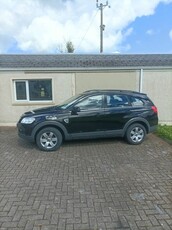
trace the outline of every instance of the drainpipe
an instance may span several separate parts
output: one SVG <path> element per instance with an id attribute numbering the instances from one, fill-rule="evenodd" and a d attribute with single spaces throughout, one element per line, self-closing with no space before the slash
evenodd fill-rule
<path id="1" fill-rule="evenodd" d="M 73 97 L 76 93 L 76 73 L 73 73 L 72 76 L 72 95 Z"/>
<path id="2" fill-rule="evenodd" d="M 141 93 L 143 90 L 143 69 L 140 69 L 140 73 L 139 84 L 139 92 Z"/>

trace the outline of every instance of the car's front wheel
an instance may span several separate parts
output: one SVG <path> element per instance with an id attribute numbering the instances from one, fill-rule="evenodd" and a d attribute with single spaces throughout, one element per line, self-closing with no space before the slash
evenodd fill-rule
<path id="1" fill-rule="evenodd" d="M 47 151 L 54 151 L 58 149 L 61 146 L 62 142 L 62 135 L 60 131 L 55 128 L 51 127 L 48 127 L 43 129 L 37 134 L 36 139 L 36 143 L 40 150 Z"/>
<path id="2" fill-rule="evenodd" d="M 135 124 L 130 125 L 127 130 L 126 133 L 126 137 L 127 141 L 131 144 L 137 145 L 143 142 L 145 138 L 146 134 L 146 130 L 144 126 L 138 123 L 133 123 Z"/>

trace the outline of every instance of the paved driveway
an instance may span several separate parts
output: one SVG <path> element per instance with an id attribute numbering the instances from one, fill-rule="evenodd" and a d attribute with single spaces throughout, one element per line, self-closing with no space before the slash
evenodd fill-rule
<path id="1" fill-rule="evenodd" d="M 47 153 L 39 151 L 34 144 L 31 144 L 19 139 L 14 129 L 6 130 L 0 128 L 0 230 L 6 229 L 55 230 L 102 230 L 106 229 L 111 230 L 121 229 L 128 230 L 163 229 L 168 230 L 172 229 L 172 146 L 153 135 L 149 135 L 145 141 L 141 146 L 133 146 L 126 144 L 123 140 L 119 139 L 68 142 L 63 145 L 59 151 Z"/>

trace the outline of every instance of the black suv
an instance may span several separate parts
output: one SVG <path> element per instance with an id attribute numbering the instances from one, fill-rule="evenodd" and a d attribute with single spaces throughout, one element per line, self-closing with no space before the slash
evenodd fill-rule
<path id="1" fill-rule="evenodd" d="M 131 91 L 121 90 L 90 90 L 71 98 L 59 105 L 51 107 L 38 109 L 23 114 L 17 124 L 19 136 L 36 142 L 39 149 L 46 151 L 52 151 L 58 149 L 61 145 L 63 140 L 80 139 L 107 137 L 125 137 L 130 144 L 136 145 L 142 143 L 147 133 L 153 132 L 156 128 L 158 121 L 157 109 L 153 102 L 148 98 L 146 94 Z"/>

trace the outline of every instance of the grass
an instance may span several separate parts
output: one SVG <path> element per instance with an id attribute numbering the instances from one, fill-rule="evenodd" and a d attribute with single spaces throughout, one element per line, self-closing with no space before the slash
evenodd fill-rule
<path id="1" fill-rule="evenodd" d="M 156 133 L 157 135 L 165 139 L 172 141 L 172 126 L 163 125 L 159 125 L 157 130 Z"/>

